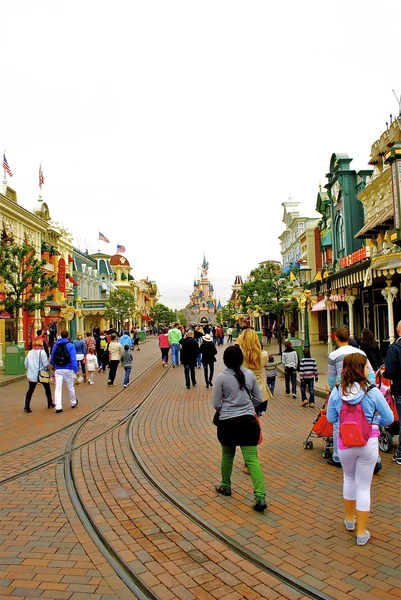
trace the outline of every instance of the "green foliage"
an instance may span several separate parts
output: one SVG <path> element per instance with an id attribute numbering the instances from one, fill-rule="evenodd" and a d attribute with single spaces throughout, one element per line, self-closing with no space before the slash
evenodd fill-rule
<path id="1" fill-rule="evenodd" d="M 174 320 L 175 322 L 179 322 L 180 325 L 185 325 L 187 322 L 187 317 L 184 311 L 182 310 L 178 310 L 180 311 L 175 312 L 174 316 Z"/>
<path id="2" fill-rule="evenodd" d="M 135 308 L 135 296 L 128 290 L 114 290 L 110 292 L 107 308 L 104 315 L 106 319 L 112 321 L 113 323 L 119 323 L 122 325 L 133 316 Z"/>
<path id="3" fill-rule="evenodd" d="M 226 323 L 230 326 L 233 326 L 235 323 L 234 314 L 236 313 L 235 306 L 229 302 L 219 310 L 216 314 L 216 323 Z"/>
<path id="4" fill-rule="evenodd" d="M 57 286 L 54 276 L 42 270 L 47 261 L 36 257 L 36 248 L 25 241 L 22 245 L 15 244 L 13 238 L 8 236 L 3 229 L 0 247 L 0 277 L 4 281 L 6 292 L 6 297 L 4 305 L 6 311 L 12 311 L 15 317 L 20 309 L 31 312 L 35 310 L 43 309 L 46 301 L 53 300 L 53 295 L 48 293 Z"/>
<path id="5" fill-rule="evenodd" d="M 175 312 L 166 306 L 162 304 L 157 303 L 155 306 L 150 308 L 150 315 L 153 322 L 157 324 L 161 324 L 165 325 L 174 323 L 176 318 Z"/>
<path id="6" fill-rule="evenodd" d="M 252 270 L 248 281 L 242 285 L 240 296 L 244 313 L 249 309 L 280 314 L 283 310 L 284 304 L 291 295 L 292 286 L 288 276 L 282 276 L 277 268 L 277 264 L 269 262 Z"/>

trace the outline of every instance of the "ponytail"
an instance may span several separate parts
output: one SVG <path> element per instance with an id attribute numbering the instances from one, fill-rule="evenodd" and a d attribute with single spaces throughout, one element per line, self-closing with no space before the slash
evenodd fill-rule
<path id="1" fill-rule="evenodd" d="M 235 345 L 226 348 L 223 355 L 223 360 L 226 367 L 232 369 L 235 373 L 235 377 L 239 384 L 241 390 L 243 390 L 245 385 L 245 378 L 244 373 L 241 368 L 243 361 L 243 354 L 241 348 Z"/>
<path id="2" fill-rule="evenodd" d="M 239 384 L 240 388 L 240 390 L 243 390 L 245 385 L 245 378 L 243 370 L 241 368 L 240 366 L 236 371 L 235 369 L 235 377 L 237 380 Z"/>

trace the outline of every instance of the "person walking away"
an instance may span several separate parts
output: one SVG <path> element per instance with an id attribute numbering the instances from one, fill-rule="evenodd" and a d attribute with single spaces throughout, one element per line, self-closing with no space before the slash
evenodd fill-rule
<path id="1" fill-rule="evenodd" d="M 296 325 L 292 322 L 289 327 L 290 336 L 293 338 L 295 335 L 296 330 L 295 326 Z"/>
<path id="2" fill-rule="evenodd" d="M 140 351 L 139 344 L 139 329 L 137 328 L 135 328 L 132 330 L 133 334 L 133 341 L 134 349 L 136 346 L 136 350 L 139 351 Z"/>
<path id="3" fill-rule="evenodd" d="M 273 397 L 274 394 L 276 378 L 277 376 L 277 367 L 279 362 L 274 360 L 274 355 L 268 355 L 268 361 L 264 368 L 266 372 L 266 382 L 269 389 Z"/>
<path id="4" fill-rule="evenodd" d="M 125 345 L 128 345 L 130 349 L 133 347 L 133 343 L 132 339 L 129 334 L 128 330 L 124 329 L 123 333 L 124 334 L 120 337 L 119 342 L 124 349 Z"/>
<path id="5" fill-rule="evenodd" d="M 96 351 L 96 341 L 94 337 L 88 332 L 86 332 L 85 336 L 86 336 L 84 341 L 88 352 L 89 349 L 92 348 Z"/>
<path id="6" fill-rule="evenodd" d="M 217 342 L 218 346 L 223 345 L 224 339 L 224 330 L 223 330 L 221 325 L 217 325 L 215 331 L 215 335 Z"/>
<path id="7" fill-rule="evenodd" d="M 51 356 L 50 363 L 55 369 L 55 403 L 56 413 L 62 413 L 62 390 L 63 382 L 65 382 L 68 390 L 71 408 L 75 408 L 78 403 L 75 393 L 74 382 L 74 378 L 78 371 L 78 365 L 76 359 L 76 353 L 74 345 L 69 339 L 67 330 L 62 330 L 59 338 L 53 347 Z"/>
<path id="8" fill-rule="evenodd" d="M 89 378 L 88 383 L 92 385 L 93 383 L 94 385 L 94 375 L 95 371 L 99 368 L 98 360 L 93 349 L 94 348 L 90 348 L 87 355 L 86 356 L 86 366 Z"/>
<path id="9" fill-rule="evenodd" d="M 343 469 L 343 494 L 345 510 L 345 516 L 344 525 L 348 531 L 354 531 L 356 515 L 356 530 L 357 544 L 362 546 L 366 544 L 370 538 L 370 534 L 366 527 L 371 504 L 370 488 L 378 454 L 378 438 L 380 434 L 379 426 L 387 426 L 393 422 L 394 416 L 383 395 L 374 385 L 370 386 L 368 379 L 369 370 L 367 357 L 360 353 L 352 353 L 344 356 L 341 383 L 332 390 L 329 398 L 326 417 L 330 423 L 339 423 L 338 446 L 338 453 Z"/>
<path id="10" fill-rule="evenodd" d="M 120 362 L 121 357 L 123 353 L 123 349 L 121 345 L 117 340 L 117 334 L 113 333 L 111 336 L 111 341 L 108 346 L 109 354 L 109 371 L 108 386 L 115 386 L 114 382 L 116 375 L 118 366 Z"/>
<path id="11" fill-rule="evenodd" d="M 86 369 L 85 360 L 87 353 L 87 347 L 81 333 L 77 333 L 77 337 L 73 342 L 76 353 L 76 358 L 78 365 L 78 375 L 79 373 L 79 368 L 81 368 L 84 381 L 87 381 Z M 76 385 L 79 385 L 79 381 L 76 379 Z"/>
<path id="12" fill-rule="evenodd" d="M 344 326 L 337 329 L 334 335 L 334 338 L 337 348 L 328 355 L 328 364 L 327 371 L 329 391 L 333 390 L 336 384 L 340 382 L 344 358 L 348 354 L 359 353 L 366 356 L 363 351 L 353 346 L 349 345 L 350 333 L 348 327 Z M 333 428 L 333 455 L 326 463 L 332 466 L 341 467 L 341 463 L 339 458 L 337 441 L 338 437 L 338 423 L 334 423 Z M 368 379 L 371 384 L 375 384 L 375 374 L 368 360 L 369 374 Z M 378 465 L 375 471 L 376 473 L 382 468 L 380 456 L 378 457 Z"/>
<path id="13" fill-rule="evenodd" d="M 301 406 L 305 407 L 308 405 L 313 408 L 315 406 L 314 397 L 314 383 L 318 381 L 318 370 L 316 361 L 311 357 L 309 348 L 304 348 L 303 353 L 303 357 L 300 362 L 299 370 L 299 374 L 301 385 Z M 309 402 L 306 396 L 306 388 L 308 388 L 309 396 Z"/>
<path id="14" fill-rule="evenodd" d="M 269 345 L 271 344 L 272 336 L 272 330 L 270 326 L 268 326 L 266 332 L 267 344 Z"/>
<path id="15" fill-rule="evenodd" d="M 38 382 L 42 384 L 44 388 L 47 400 L 47 404 L 48 408 L 55 408 L 52 398 L 50 384 L 50 373 L 48 382 L 43 381 L 39 381 L 39 373 L 42 371 L 48 371 L 49 361 L 45 351 L 41 337 L 33 339 L 33 347 L 28 353 L 25 359 L 25 368 L 27 369 L 28 389 L 26 393 L 24 411 L 26 413 L 32 413 L 30 406 L 32 396 Z"/>
<path id="16" fill-rule="evenodd" d="M 217 342 L 217 329 L 216 325 L 213 325 L 211 329 L 213 341 L 215 345 Z"/>
<path id="17" fill-rule="evenodd" d="M 228 327 L 227 330 L 227 343 L 230 344 L 232 343 L 233 328 L 232 327 Z"/>
<path id="18" fill-rule="evenodd" d="M 123 387 L 126 389 L 129 384 L 130 377 L 132 366 L 133 359 L 130 347 L 127 343 L 124 346 L 124 351 L 121 357 L 121 362 L 125 372 L 124 382 L 123 383 Z"/>
<path id="19" fill-rule="evenodd" d="M 290 397 L 290 386 L 291 384 L 293 398 L 296 399 L 297 371 L 299 367 L 299 359 L 296 351 L 292 348 L 292 344 L 288 339 L 285 343 L 285 349 L 282 355 L 282 363 L 284 368 L 285 384 L 285 395 Z"/>
<path id="20" fill-rule="evenodd" d="M 196 385 L 195 369 L 197 362 L 197 357 L 200 351 L 198 343 L 194 338 L 194 334 L 193 330 L 188 330 L 186 337 L 181 339 L 181 344 L 182 348 L 181 353 L 181 361 L 184 366 L 186 387 L 190 389 L 192 381 L 192 386 Z"/>
<path id="21" fill-rule="evenodd" d="M 242 333 L 238 339 L 237 342 L 241 349 L 243 354 L 243 364 L 246 369 L 250 369 L 255 376 L 261 391 L 261 396 L 263 402 L 272 398 L 271 392 L 267 385 L 265 375 L 265 371 L 264 369 L 268 361 L 268 356 L 266 351 L 262 351 L 259 339 L 254 329 L 250 328 L 246 328 Z"/>
<path id="22" fill-rule="evenodd" d="M 204 371 L 204 375 L 206 386 L 206 388 L 213 387 L 214 363 L 216 362 L 216 358 L 217 350 L 215 345 L 210 334 L 205 334 L 202 339 L 202 343 L 200 347 L 200 351 L 202 359 L 202 363 Z"/>
<path id="23" fill-rule="evenodd" d="M 359 348 L 365 353 L 372 367 L 375 372 L 379 370 L 384 363 L 380 350 L 379 346 L 374 337 L 373 333 L 369 329 L 365 328 L 361 332 L 361 340 Z"/>
<path id="24" fill-rule="evenodd" d="M 108 343 L 104 331 L 101 330 L 98 337 L 96 339 L 96 353 L 98 361 L 99 366 L 98 368 L 98 372 L 105 372 L 106 368 L 106 364 L 103 364 L 103 357 L 106 350 Z"/>
<path id="25" fill-rule="evenodd" d="M 216 377 L 213 395 L 213 405 L 218 414 L 217 437 L 222 449 L 221 472 L 221 482 L 215 486 L 217 493 L 227 496 L 231 496 L 231 478 L 236 448 L 240 446 L 243 457 L 250 474 L 254 489 L 254 499 L 253 510 L 263 512 L 267 507 L 265 499 L 266 495 L 263 475 L 257 455 L 257 448 L 260 438 L 261 431 L 259 422 L 256 417 L 255 411 L 262 401 L 262 395 L 256 378 L 252 371 L 243 367 L 243 354 L 239 346 L 235 345 L 227 347 L 223 354 L 223 358 L 226 369 Z"/>
<path id="26" fill-rule="evenodd" d="M 203 337 L 204 333 L 202 328 L 200 326 L 196 326 L 194 330 L 194 338 L 197 342 L 200 349 L 201 346 L 203 341 Z M 197 357 L 197 366 L 200 370 L 202 363 L 201 361 L 202 357 L 201 352 L 200 351 Z"/>
<path id="27" fill-rule="evenodd" d="M 182 334 L 179 328 L 179 324 L 175 323 L 173 328 L 169 330 L 168 337 L 168 341 L 171 348 L 172 358 L 172 365 L 174 369 L 179 363 L 180 341 L 182 337 Z"/>
<path id="28" fill-rule="evenodd" d="M 162 363 L 164 367 L 168 367 L 168 358 L 170 346 L 168 339 L 168 331 L 167 329 L 163 329 L 159 336 L 158 335 L 159 345 L 161 352 Z"/>
<path id="29" fill-rule="evenodd" d="M 398 339 L 388 348 L 385 364 L 385 369 L 383 376 L 391 380 L 391 391 L 394 397 L 397 412 L 399 420 L 399 444 L 392 459 L 395 463 L 401 465 L 401 321 L 399 321 L 397 327 Z"/>

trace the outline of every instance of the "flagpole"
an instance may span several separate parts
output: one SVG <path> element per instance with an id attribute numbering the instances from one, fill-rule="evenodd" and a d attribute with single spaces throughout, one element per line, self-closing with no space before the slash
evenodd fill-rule
<path id="1" fill-rule="evenodd" d="M 100 253 L 100 230 L 98 230 L 98 253 Z"/>
<path id="2" fill-rule="evenodd" d="M 40 162 L 39 173 L 39 189 L 40 187 L 39 197 L 40 201 L 42 198 L 42 180 L 41 175 L 42 173 L 41 164 Z"/>
<path id="3" fill-rule="evenodd" d="M 7 185 L 6 170 L 6 169 L 3 165 L 4 177 L 3 184 L 6 185 Z M 4 150 L 3 157 L 4 159 L 6 151 L 6 150 Z"/>

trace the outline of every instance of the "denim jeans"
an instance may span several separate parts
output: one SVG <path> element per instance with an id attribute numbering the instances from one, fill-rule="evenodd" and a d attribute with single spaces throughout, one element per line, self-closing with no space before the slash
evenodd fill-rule
<path id="1" fill-rule="evenodd" d="M 168 360 L 169 348 L 161 348 L 162 362 L 165 362 L 163 363 L 168 364 Z"/>
<path id="2" fill-rule="evenodd" d="M 267 377 L 266 381 L 267 383 L 267 385 L 273 395 L 274 393 L 275 387 L 276 377 Z"/>
<path id="3" fill-rule="evenodd" d="M 172 360 L 172 364 L 178 366 L 179 364 L 179 356 L 180 344 L 178 343 L 173 343 L 171 344 Z"/>
<path id="4" fill-rule="evenodd" d="M 285 393 L 288 394 L 290 393 L 290 385 L 291 383 L 292 393 L 294 395 L 296 395 L 297 372 L 294 368 L 290 373 L 289 373 L 286 368 L 285 371 Z"/>
<path id="5" fill-rule="evenodd" d="M 131 371 L 131 367 L 124 367 L 125 373 L 125 375 L 123 385 L 128 385 L 129 383 L 130 375 Z"/>
<path id="6" fill-rule="evenodd" d="M 312 378 L 301 379 L 301 395 L 302 401 L 303 401 L 307 400 L 306 393 L 306 388 L 308 388 L 309 392 L 309 403 L 314 403 L 314 379 Z"/>
<path id="7" fill-rule="evenodd" d="M 214 372 L 214 363 L 209 363 L 211 364 L 204 363 L 203 366 L 204 370 L 204 374 L 206 385 L 208 385 L 212 383 Z"/>
<path id="8" fill-rule="evenodd" d="M 185 371 L 185 375 L 186 387 L 190 387 L 190 377 L 191 375 L 192 385 L 196 385 L 195 372 L 195 366 L 193 365 L 189 365 L 185 364 L 184 367 Z"/>
<path id="9" fill-rule="evenodd" d="M 396 455 L 401 455 L 401 394 L 400 396 L 396 396 L 395 399 L 396 409 L 398 414 L 399 420 L 399 444 L 396 450 Z"/>
<path id="10" fill-rule="evenodd" d="M 201 364 L 202 354 L 198 354 L 197 359 L 197 366 L 200 367 L 202 363 Z"/>

